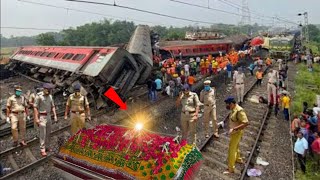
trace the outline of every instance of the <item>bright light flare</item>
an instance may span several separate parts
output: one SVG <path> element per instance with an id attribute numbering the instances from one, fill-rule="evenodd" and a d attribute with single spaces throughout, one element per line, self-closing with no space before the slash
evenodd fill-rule
<path id="1" fill-rule="evenodd" d="M 138 131 L 142 130 L 143 126 L 141 123 L 137 123 L 135 126 L 135 129 Z"/>

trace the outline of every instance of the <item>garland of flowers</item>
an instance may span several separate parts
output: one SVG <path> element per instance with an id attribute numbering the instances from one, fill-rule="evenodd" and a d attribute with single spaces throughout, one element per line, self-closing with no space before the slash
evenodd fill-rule
<path id="1" fill-rule="evenodd" d="M 180 142 L 182 143 L 177 143 L 173 137 L 166 137 L 151 133 L 147 133 L 142 130 L 138 131 L 134 129 L 129 129 L 124 127 L 105 125 L 100 125 L 92 129 L 85 129 L 80 131 L 75 135 L 69 139 L 69 143 L 75 142 L 79 144 L 81 147 L 90 149 L 99 150 L 113 151 L 120 152 L 126 160 L 135 159 L 140 159 L 145 161 L 149 161 L 151 159 L 155 160 L 155 166 L 153 170 L 153 174 L 158 174 L 165 162 L 170 160 L 170 159 L 178 157 L 178 153 L 182 147 L 188 143 L 185 141 Z"/>

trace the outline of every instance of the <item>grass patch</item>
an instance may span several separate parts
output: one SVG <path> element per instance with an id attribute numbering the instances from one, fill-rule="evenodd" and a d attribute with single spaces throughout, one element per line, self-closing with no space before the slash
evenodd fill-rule
<path id="1" fill-rule="evenodd" d="M 294 83 L 295 87 L 295 91 L 296 91 L 293 101 L 292 108 L 292 112 L 295 113 L 299 114 L 302 112 L 303 108 L 302 104 L 305 100 L 311 108 L 316 101 L 316 95 L 320 95 L 320 65 L 318 64 L 314 64 L 314 68 L 313 72 L 309 72 L 305 64 L 299 64 L 298 67 L 297 76 L 296 74 Z M 309 157 L 307 160 L 307 173 L 303 174 L 298 163 L 296 163 L 296 167 L 297 171 L 295 175 L 297 180 L 319 180 L 320 178 L 320 171 L 315 169 L 316 165 L 315 161 Z"/>
<path id="2" fill-rule="evenodd" d="M 292 112 L 297 113 L 301 113 L 303 108 L 302 109 L 302 104 L 305 100 L 311 108 L 314 103 L 316 103 L 316 94 L 320 95 L 320 67 L 318 64 L 314 64 L 314 68 L 313 72 L 309 72 L 305 64 L 299 64 L 297 74 L 295 78 L 295 89 L 296 93 L 294 99 L 292 107 Z"/>
<path id="3" fill-rule="evenodd" d="M 296 173 L 296 179 L 299 180 L 319 180 L 320 178 L 320 171 L 318 167 L 317 169 L 317 164 L 313 159 L 309 158 L 307 158 L 307 162 L 306 166 L 307 171 L 306 174 L 302 174 L 304 173 L 300 170 L 300 166 L 297 161 L 296 166 L 297 170 L 298 169 Z"/>

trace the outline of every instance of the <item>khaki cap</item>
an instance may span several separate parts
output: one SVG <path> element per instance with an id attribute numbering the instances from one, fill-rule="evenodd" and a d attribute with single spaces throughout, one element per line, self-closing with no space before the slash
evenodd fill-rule
<path id="1" fill-rule="evenodd" d="M 211 84 L 211 81 L 210 80 L 206 80 L 205 79 L 204 84 Z"/>

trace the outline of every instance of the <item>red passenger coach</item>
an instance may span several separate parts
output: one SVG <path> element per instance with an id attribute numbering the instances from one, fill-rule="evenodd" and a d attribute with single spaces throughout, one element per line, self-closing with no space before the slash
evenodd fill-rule
<path id="1" fill-rule="evenodd" d="M 199 56 L 202 56 L 210 54 L 215 55 L 219 54 L 219 52 L 226 53 L 232 48 L 233 41 L 229 40 L 198 40 L 194 41 L 186 40 L 183 40 L 179 41 L 170 41 L 160 42 L 159 46 L 161 47 L 159 48 L 170 52 L 174 57 L 178 57 L 181 51 L 183 57 Z"/>
<path id="2" fill-rule="evenodd" d="M 82 85 L 83 93 L 89 96 L 90 99 L 93 99 L 93 104 L 98 108 L 106 106 L 105 102 L 109 102 L 103 95 L 104 91 L 111 86 L 121 95 L 128 93 L 135 84 L 140 76 L 140 69 L 134 57 L 127 51 L 121 48 L 113 47 L 68 47 L 56 46 L 52 47 L 40 46 L 32 46 L 28 47 L 21 47 L 10 57 L 11 61 L 7 68 L 21 75 L 27 76 L 37 81 L 54 83 L 64 94 L 68 94 L 72 92 L 72 88 L 68 88 L 76 83 L 80 83 Z"/>

